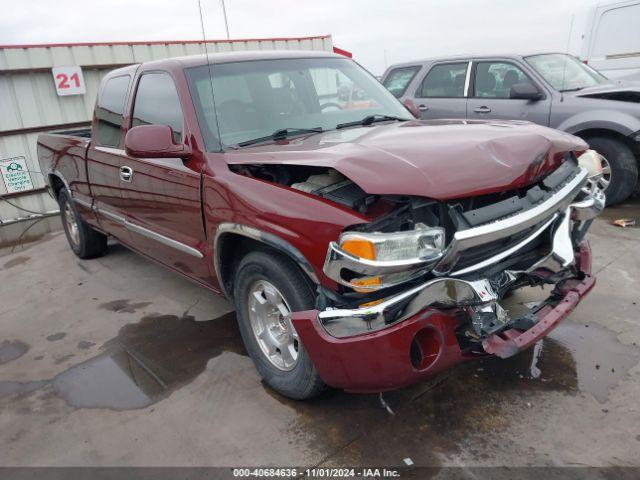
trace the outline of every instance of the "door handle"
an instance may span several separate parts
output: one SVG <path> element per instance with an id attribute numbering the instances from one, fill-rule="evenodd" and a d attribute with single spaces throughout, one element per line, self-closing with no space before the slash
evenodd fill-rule
<path id="1" fill-rule="evenodd" d="M 421 104 L 417 106 L 420 111 L 427 111 L 428 109 L 427 105 Z"/>
<path id="2" fill-rule="evenodd" d="M 491 109 L 489 107 L 485 106 L 481 106 L 474 109 L 474 112 L 479 113 L 490 113 L 491 111 Z"/>
<path id="3" fill-rule="evenodd" d="M 120 166 L 120 179 L 123 181 L 127 182 L 131 182 L 132 181 L 133 173 L 133 169 L 130 167 L 126 166 L 122 166 L 121 168 Z"/>

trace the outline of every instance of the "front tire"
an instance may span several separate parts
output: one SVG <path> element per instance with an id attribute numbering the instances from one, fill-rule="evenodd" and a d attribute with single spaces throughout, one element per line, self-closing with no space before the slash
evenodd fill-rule
<path id="1" fill-rule="evenodd" d="M 614 205 L 627 199 L 634 190 L 638 177 L 638 163 L 631 149 L 623 142 L 614 138 L 608 137 L 591 137 L 586 140 L 591 148 L 595 150 L 604 157 L 603 167 L 603 178 L 599 186 L 604 189 L 606 196 L 606 205 Z"/>
<path id="2" fill-rule="evenodd" d="M 292 311 L 308 310 L 314 308 L 315 296 L 303 274 L 284 257 L 264 251 L 249 253 L 240 263 L 234 282 L 234 298 L 240 331 L 246 348 L 254 363 L 259 374 L 270 387 L 284 396 L 297 400 L 308 399 L 318 395 L 327 387 L 321 379 L 289 320 L 287 314 Z"/>
<path id="3" fill-rule="evenodd" d="M 107 236 L 91 228 L 79 215 L 74 202 L 69 192 L 66 188 L 62 188 L 58 196 L 58 200 L 63 227 L 69 244 L 72 250 L 79 258 L 84 259 L 92 258 L 104 255 L 107 249 Z"/>

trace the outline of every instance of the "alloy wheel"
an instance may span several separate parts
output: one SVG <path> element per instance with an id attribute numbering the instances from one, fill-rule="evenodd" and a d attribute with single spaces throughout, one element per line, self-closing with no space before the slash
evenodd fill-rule
<path id="1" fill-rule="evenodd" d="M 602 169 L 602 173 L 600 178 L 597 182 L 598 187 L 602 190 L 606 192 L 606 188 L 607 189 L 611 182 L 611 165 L 604 156 L 601 156 Z"/>
<path id="2" fill-rule="evenodd" d="M 282 371 L 291 371 L 295 366 L 298 359 L 299 338 L 289 319 L 291 311 L 284 297 L 276 287 L 266 280 L 260 280 L 253 283 L 249 289 L 247 301 L 249 317 L 253 333 L 262 352 L 272 365 Z"/>
<path id="3" fill-rule="evenodd" d="M 69 201 L 67 201 L 64 206 L 63 213 L 64 217 L 64 221 L 66 225 L 69 236 L 73 244 L 77 247 L 80 243 L 80 239 L 79 228 L 76 216 L 73 210 L 70 205 Z"/>

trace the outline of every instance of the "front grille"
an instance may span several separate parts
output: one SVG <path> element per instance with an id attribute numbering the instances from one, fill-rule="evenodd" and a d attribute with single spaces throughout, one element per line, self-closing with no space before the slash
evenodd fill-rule
<path id="1" fill-rule="evenodd" d="M 503 201 L 500 205 L 492 203 L 470 211 L 460 204 L 448 205 L 449 220 L 455 225 L 455 232 L 444 256 L 434 269 L 436 275 L 448 274 L 461 275 L 485 269 L 491 265 L 497 268 L 510 258 L 512 264 L 518 263 L 521 259 L 515 257 L 531 252 L 526 256 L 530 259 L 545 249 L 544 241 L 550 242 L 553 223 L 551 219 L 558 214 L 562 215 L 568 206 L 577 196 L 587 180 L 587 172 L 579 167 L 574 162 L 568 161 L 536 185 L 524 189 L 508 204 Z M 506 257 L 507 250 L 528 239 L 528 243 Z"/>
<path id="2" fill-rule="evenodd" d="M 491 242 L 464 250 L 455 265 L 455 270 L 461 270 L 472 266 L 489 259 L 505 251 L 514 246 L 528 237 L 537 229 L 542 225 L 538 224 L 509 237 Z M 530 242 L 519 249 L 510 256 L 512 257 L 519 256 L 532 251 L 549 243 L 549 236 L 545 231 Z M 505 257 L 507 260 L 511 257 Z"/>
<path id="3" fill-rule="evenodd" d="M 550 243 L 552 224 L 544 231 L 538 231 L 557 213 L 574 198 L 585 179 L 586 173 L 572 161 L 566 161 L 562 166 L 536 184 L 512 193 L 511 196 L 491 200 L 486 196 L 476 203 L 476 208 L 464 208 L 463 204 L 449 205 L 450 217 L 457 228 L 449 255 L 444 257 L 439 266 L 442 272 L 454 271 L 464 274 L 483 269 L 492 264 L 501 263 L 519 263 L 521 256 L 531 257 L 546 250 Z M 528 243 L 506 256 L 507 251 L 528 239 Z M 478 203 L 484 204 L 478 207 Z"/>
<path id="4" fill-rule="evenodd" d="M 464 229 L 489 224 L 498 220 L 518 215 L 523 213 L 550 198 L 577 175 L 580 169 L 575 161 L 570 157 L 557 169 L 536 183 L 524 188 L 459 200 L 450 203 L 449 211 L 459 228 Z"/>

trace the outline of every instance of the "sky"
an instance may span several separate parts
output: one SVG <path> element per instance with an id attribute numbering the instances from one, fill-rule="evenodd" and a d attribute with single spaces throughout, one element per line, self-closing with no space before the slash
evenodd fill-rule
<path id="1" fill-rule="evenodd" d="M 378 76 L 389 64 L 421 58 L 472 53 L 528 53 L 540 51 L 568 51 L 578 55 L 589 9 L 603 0 L 401 0 L 225 0 L 231 38 L 290 37 L 332 34 L 334 45 L 352 52 L 356 60 Z M 29 44 L 82 42 L 201 39 L 203 35 L 200 22 L 198 0 L 21 0 L 0 0 L 0 44 Z M 226 37 L 220 0 L 201 0 L 206 39 L 222 39 Z"/>

